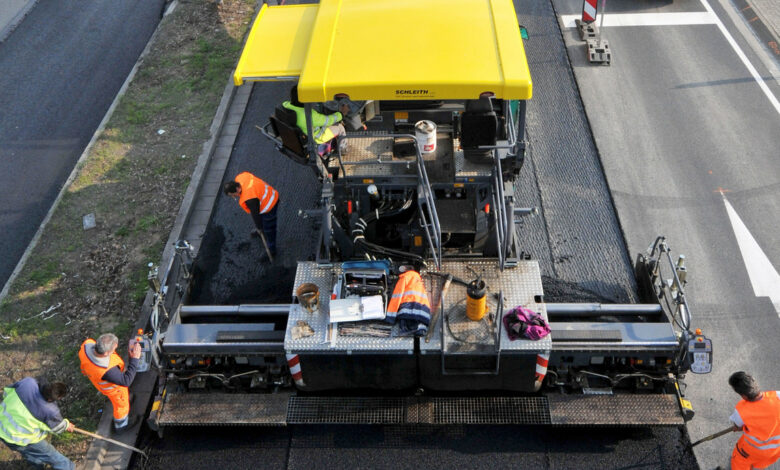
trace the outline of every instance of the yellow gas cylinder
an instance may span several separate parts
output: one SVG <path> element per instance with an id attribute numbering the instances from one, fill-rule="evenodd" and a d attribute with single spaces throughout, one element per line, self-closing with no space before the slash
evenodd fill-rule
<path id="1" fill-rule="evenodd" d="M 473 280 L 475 281 L 470 282 L 467 288 L 466 311 L 466 315 L 470 320 L 477 321 L 481 320 L 484 316 L 487 310 L 486 305 L 486 286 L 485 282 L 479 279 Z"/>

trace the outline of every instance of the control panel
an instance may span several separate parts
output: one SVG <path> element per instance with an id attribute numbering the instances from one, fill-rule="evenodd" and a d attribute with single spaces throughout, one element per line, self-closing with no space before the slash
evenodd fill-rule
<path id="1" fill-rule="evenodd" d="M 703 374 L 710 373 L 712 369 L 712 344 L 711 340 L 702 335 L 700 330 L 697 330 L 695 336 L 689 340 L 688 345 L 687 361 L 690 366 L 690 371 L 697 374 Z"/>

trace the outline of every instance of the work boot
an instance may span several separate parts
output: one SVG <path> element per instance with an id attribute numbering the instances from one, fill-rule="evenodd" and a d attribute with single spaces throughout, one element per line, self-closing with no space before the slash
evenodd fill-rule
<path id="1" fill-rule="evenodd" d="M 128 420 L 128 424 L 120 428 L 114 427 L 114 434 L 121 435 L 125 433 L 130 429 L 135 427 L 138 423 L 140 419 L 140 415 L 131 415 Z"/>

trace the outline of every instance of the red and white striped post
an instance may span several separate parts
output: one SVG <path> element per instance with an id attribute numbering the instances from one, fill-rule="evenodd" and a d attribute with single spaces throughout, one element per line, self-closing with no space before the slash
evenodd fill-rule
<path id="1" fill-rule="evenodd" d="M 588 24 L 594 22 L 597 17 L 597 8 L 598 0 L 583 0 L 582 23 Z"/>
<path id="2" fill-rule="evenodd" d="M 535 377 L 535 389 L 538 391 L 541 387 L 543 381 L 547 373 L 547 370 L 550 354 L 549 350 L 548 352 L 542 352 L 537 354 L 536 366 Z"/>
<path id="3" fill-rule="evenodd" d="M 296 354 L 286 354 L 289 370 L 296 385 L 300 387 L 306 387 L 302 377 L 302 372 L 298 355 Z"/>

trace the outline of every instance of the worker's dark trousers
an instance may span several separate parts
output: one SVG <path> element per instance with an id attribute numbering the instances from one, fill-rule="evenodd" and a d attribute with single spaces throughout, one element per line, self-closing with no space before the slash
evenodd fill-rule
<path id="1" fill-rule="evenodd" d="M 276 241 L 277 219 L 277 211 L 281 201 L 277 201 L 273 208 L 268 212 L 260 215 L 262 222 L 262 230 L 268 243 L 268 247 L 272 254 L 276 254 Z"/>
<path id="2" fill-rule="evenodd" d="M 30 444 L 26 446 L 19 446 L 5 442 L 4 440 L 0 439 L 10 448 L 15 451 L 20 452 L 25 459 L 37 469 L 43 469 L 46 463 L 51 465 L 54 470 L 74 470 L 75 466 L 73 462 L 58 452 L 51 444 L 44 440 L 34 444 Z"/>

